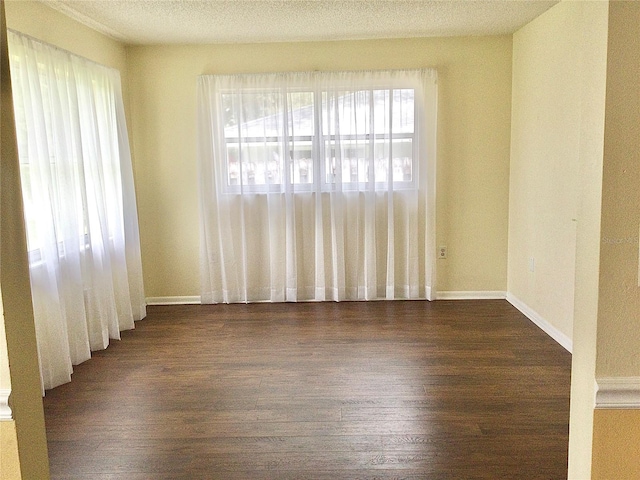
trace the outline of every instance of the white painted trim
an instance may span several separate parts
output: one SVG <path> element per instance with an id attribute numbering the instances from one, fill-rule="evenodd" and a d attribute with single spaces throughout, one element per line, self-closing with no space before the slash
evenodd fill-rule
<path id="1" fill-rule="evenodd" d="M 506 298 L 509 303 L 510 303 L 553 339 L 570 353 L 572 352 L 572 339 L 559 330 L 535 311 L 523 302 L 507 291 Z"/>
<path id="2" fill-rule="evenodd" d="M 11 394 L 11 389 L 0 389 L 0 421 L 7 421 L 13 419 L 12 412 L 9 402 L 9 398 Z"/>
<path id="3" fill-rule="evenodd" d="M 164 297 L 146 297 L 146 305 L 166 305 L 197 304 L 201 304 L 201 296 L 166 296 Z"/>
<path id="4" fill-rule="evenodd" d="M 595 408 L 600 409 L 640 409 L 640 377 L 605 377 L 596 379 L 596 389 Z"/>
<path id="5" fill-rule="evenodd" d="M 506 292 L 502 291 L 438 291 L 436 297 L 437 300 L 481 300 L 500 299 L 504 300 L 506 297 Z"/>

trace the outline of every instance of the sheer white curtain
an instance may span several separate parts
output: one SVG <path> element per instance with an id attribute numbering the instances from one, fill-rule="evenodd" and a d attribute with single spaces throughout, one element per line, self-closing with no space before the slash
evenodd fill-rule
<path id="1" fill-rule="evenodd" d="M 138 227 L 131 161 L 118 72 L 20 34 L 9 31 L 9 49 L 30 265 L 30 273 L 38 349 L 43 388 L 48 389 L 69 381 L 73 365 L 88 359 L 91 351 L 106 348 L 110 339 L 119 339 L 121 330 L 134 328 L 134 321 L 146 316 L 142 279 Z"/>
<path id="2" fill-rule="evenodd" d="M 412 71 L 322 72 L 219 76 L 201 76 L 198 81 L 198 131 L 201 213 L 201 291 L 203 303 L 269 301 L 408 299 L 431 298 L 434 279 L 435 236 L 434 224 L 437 75 L 433 69 Z"/>

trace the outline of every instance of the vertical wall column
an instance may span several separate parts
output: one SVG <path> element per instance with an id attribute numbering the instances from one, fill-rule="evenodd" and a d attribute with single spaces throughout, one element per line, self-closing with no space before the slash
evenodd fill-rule
<path id="1" fill-rule="evenodd" d="M 49 478 L 49 468 L 36 341 L 29 275 L 21 189 L 9 66 L 4 0 L 0 0 L 1 31 L 0 72 L 1 98 L 0 129 L 1 142 L 0 172 L 0 287 L 3 315 L 0 319 L 0 327 L 6 335 L 0 335 L 0 388 L 10 391 L 9 408 L 4 409 L 7 418 L 0 422 L 0 462 L 0 478 L 12 479 L 45 480 Z"/>
<path id="2" fill-rule="evenodd" d="M 638 279 L 640 203 L 640 3 L 633 1 L 611 1 L 609 7 L 607 74 L 603 163 L 601 237 L 597 337 L 597 350 L 595 370 L 598 387 L 593 427 L 593 479 L 635 479 L 640 477 L 640 290 Z"/>

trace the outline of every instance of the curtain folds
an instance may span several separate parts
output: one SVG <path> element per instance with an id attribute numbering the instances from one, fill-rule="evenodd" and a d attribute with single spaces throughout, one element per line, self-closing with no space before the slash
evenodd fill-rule
<path id="1" fill-rule="evenodd" d="M 72 366 L 88 359 L 91 351 L 107 348 L 110 339 L 118 339 L 122 330 L 134 328 L 134 321 L 146 316 L 142 277 L 138 227 L 131 160 L 118 72 L 20 34 L 9 31 L 9 48 L 28 245 L 34 314 L 43 390 L 71 381 Z"/>
<path id="2" fill-rule="evenodd" d="M 434 280 L 435 235 L 434 222 L 435 179 L 435 144 L 437 97 L 437 73 L 430 69 L 412 71 L 323 72 L 252 75 L 205 75 L 198 78 L 198 151 L 200 183 L 201 241 L 201 294 L 203 303 L 400 299 L 431 299 Z"/>

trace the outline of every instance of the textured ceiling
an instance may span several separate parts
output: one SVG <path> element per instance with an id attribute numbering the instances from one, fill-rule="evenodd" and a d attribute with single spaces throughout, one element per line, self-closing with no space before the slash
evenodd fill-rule
<path id="1" fill-rule="evenodd" d="M 130 44 L 240 43 L 331 40 L 510 34 L 558 2 L 535 0 L 249 0 L 40 0 L 52 7 L 99 31 Z"/>

